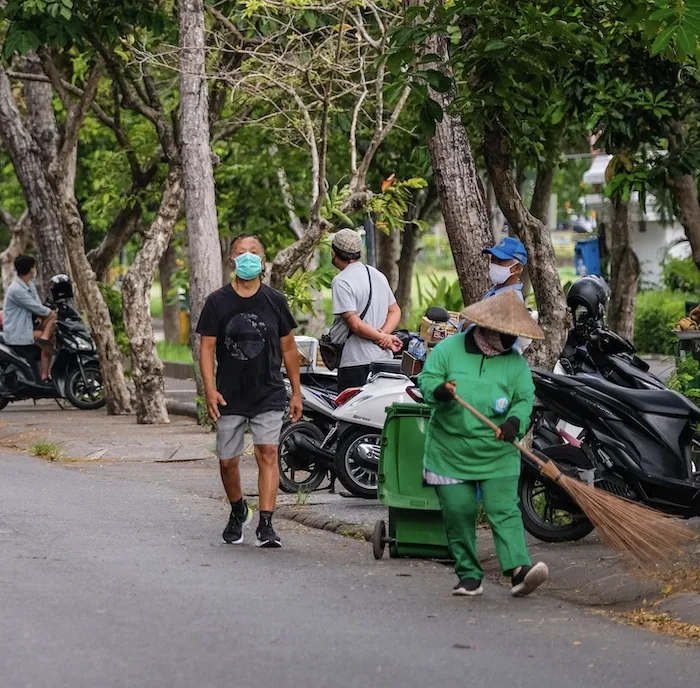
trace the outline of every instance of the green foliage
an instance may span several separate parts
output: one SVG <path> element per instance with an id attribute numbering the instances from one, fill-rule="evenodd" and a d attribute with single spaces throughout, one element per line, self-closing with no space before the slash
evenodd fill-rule
<path id="1" fill-rule="evenodd" d="M 454 271 L 455 267 L 454 260 L 448 240 L 444 237 L 439 237 L 432 233 L 427 233 L 421 238 L 422 249 L 419 255 L 419 262 L 422 268 L 432 268 L 437 271 Z"/>
<path id="2" fill-rule="evenodd" d="M 286 278 L 284 292 L 293 314 L 306 314 L 313 313 L 314 307 L 313 292 L 330 288 L 331 282 L 336 272 L 331 266 L 324 266 L 312 271 L 299 270 L 290 278 Z"/>
<path id="3" fill-rule="evenodd" d="M 663 280 L 666 287 L 670 290 L 676 292 L 681 292 L 689 294 L 700 294 L 700 273 L 691 256 L 684 259 L 669 257 L 664 261 L 663 268 Z"/>
<path id="4" fill-rule="evenodd" d="M 429 306 L 441 306 L 450 311 L 458 312 L 462 310 L 464 306 L 459 280 L 442 277 L 432 274 L 428 276 L 426 285 L 417 273 L 416 275 L 417 307 L 412 319 L 411 325 L 415 326 Z"/>
<path id="5" fill-rule="evenodd" d="M 156 348 L 159 358 L 163 361 L 169 361 L 193 364 L 193 359 L 191 348 L 187 345 L 163 341 L 156 342 Z"/>
<path id="6" fill-rule="evenodd" d="M 108 308 L 112 322 L 117 343 L 124 356 L 130 356 L 130 345 L 124 322 L 122 299 L 121 292 L 108 285 L 101 283 L 97 283 Z"/>
<path id="7" fill-rule="evenodd" d="M 692 400 L 695 404 L 700 406 L 700 364 L 689 355 L 678 359 L 677 364 L 676 371 L 667 382 L 668 386 L 672 389 L 679 392 Z"/>
<path id="8" fill-rule="evenodd" d="M 685 315 L 685 303 L 686 299 L 684 295 L 667 291 L 648 291 L 638 293 L 635 326 L 635 345 L 638 350 L 644 353 L 667 355 L 675 355 L 678 350 L 678 340 L 673 331 L 674 324 Z"/>
<path id="9" fill-rule="evenodd" d="M 428 183 L 424 178 L 412 178 L 407 180 L 392 183 L 379 194 L 374 195 L 370 201 L 369 210 L 374 215 L 376 227 L 387 233 L 391 230 L 402 230 L 404 226 L 409 204 L 413 191 L 427 187 Z"/>

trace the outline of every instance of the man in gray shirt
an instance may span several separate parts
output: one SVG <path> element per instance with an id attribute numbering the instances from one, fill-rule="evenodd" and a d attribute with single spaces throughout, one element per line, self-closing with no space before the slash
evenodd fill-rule
<path id="1" fill-rule="evenodd" d="M 42 381 L 48 380 L 53 349 L 51 342 L 56 320 L 56 313 L 42 303 L 33 281 L 36 276 L 36 260 L 30 256 L 22 255 L 15 259 L 14 264 L 17 275 L 13 280 L 6 292 L 3 315 L 3 334 L 6 344 L 13 346 L 33 346 L 36 342 L 42 349 L 41 377 Z M 40 322 L 39 329 L 34 329 L 34 318 L 39 318 Z"/>
<path id="2" fill-rule="evenodd" d="M 368 376 L 371 362 L 391 360 L 394 352 L 401 351 L 402 341 L 392 334 L 398 326 L 401 318 L 401 311 L 385 276 L 374 268 L 365 265 L 360 261 L 362 246 L 361 237 L 355 230 L 344 229 L 334 235 L 331 246 L 332 264 L 341 271 L 332 281 L 332 302 L 335 319 L 333 327 L 348 327 L 350 334 L 344 346 L 338 372 L 338 391 L 364 385 Z M 366 310 L 363 318 L 359 316 Z"/>

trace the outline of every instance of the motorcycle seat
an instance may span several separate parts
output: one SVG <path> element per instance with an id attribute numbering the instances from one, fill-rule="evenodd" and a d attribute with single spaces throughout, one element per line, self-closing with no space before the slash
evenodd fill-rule
<path id="1" fill-rule="evenodd" d="M 389 361 L 374 362 L 370 363 L 370 374 L 385 373 L 393 373 L 398 374 L 402 373 L 400 360 L 391 360 Z"/>
<path id="2" fill-rule="evenodd" d="M 586 378 L 586 385 L 598 390 L 646 414 L 668 416 L 689 416 L 695 420 L 700 420 L 700 409 L 688 399 L 679 393 L 669 389 L 659 390 L 654 390 L 627 388 L 612 384 L 596 378 Z"/>

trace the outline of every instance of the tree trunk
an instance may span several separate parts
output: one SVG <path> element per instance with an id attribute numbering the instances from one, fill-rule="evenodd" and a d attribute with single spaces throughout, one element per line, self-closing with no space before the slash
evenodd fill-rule
<path id="1" fill-rule="evenodd" d="M 549 216 L 549 208 L 556 167 L 540 167 L 537 172 L 531 205 L 530 206 L 530 213 L 548 228 Z"/>
<path id="2" fill-rule="evenodd" d="M 57 157 L 60 139 L 53 104 L 53 88 L 50 83 L 27 79 L 23 81 L 24 97 L 26 108 L 26 126 L 37 145 L 44 169 L 48 170 Z M 50 224 L 38 224 L 32 221 L 32 228 L 38 263 L 38 287 L 41 294 L 46 298 L 48 287 L 48 281 L 54 274 L 69 273 L 68 262 L 62 232 Z M 42 68 L 41 61 L 35 53 L 29 53 L 22 61 L 22 70 L 33 75 L 45 76 Z"/>
<path id="3" fill-rule="evenodd" d="M 137 422 L 141 424 L 156 424 L 169 422 L 166 404 L 163 367 L 156 350 L 149 304 L 151 287 L 157 267 L 169 244 L 174 226 L 177 220 L 183 197 L 181 171 L 177 168 L 171 170 L 166 181 L 158 213 L 154 221 L 144 236 L 144 241 L 125 277 L 122 288 L 123 307 L 126 328 L 131 347 L 132 375 L 136 391 L 136 408 Z"/>
<path id="4" fill-rule="evenodd" d="M 693 260 L 700 271 L 700 204 L 698 200 L 696 181 L 692 175 L 689 174 L 673 179 L 671 189 L 678 211 L 678 218 L 684 228 L 687 239 L 691 247 Z"/>
<path id="5" fill-rule="evenodd" d="M 488 288 L 488 264 L 481 252 L 494 242 L 483 190 L 465 128 L 459 116 L 451 113 L 450 108 L 454 97 L 453 93 L 438 93 L 430 89 L 430 96 L 441 105 L 444 114 L 442 121 L 436 123 L 435 133 L 428 140 L 430 154 L 447 234 L 454 258 L 463 298 L 466 306 L 481 299 Z M 426 52 L 439 55 L 447 64 L 447 41 L 443 36 L 435 35 L 427 41 Z M 449 67 L 443 66 L 444 72 L 451 76 Z"/>
<path id="6" fill-rule="evenodd" d="M 397 230 L 390 230 L 389 234 L 375 228 L 375 237 L 378 255 L 377 267 L 386 277 L 392 290 L 395 291 L 398 285 L 399 275 L 399 269 L 398 264 L 401 248 L 401 233 Z"/>
<path id="7" fill-rule="evenodd" d="M 91 327 L 98 353 L 106 395 L 108 413 L 113 416 L 131 413 L 131 398 L 124 375 L 120 350 L 116 341 L 109 311 L 97 284 L 96 276 L 87 258 L 84 240 L 84 229 L 75 198 L 73 184 L 65 177 L 57 174 L 55 182 L 57 186 L 56 193 L 59 208 L 65 228 L 65 239 L 74 278 L 82 307 L 86 314 Z"/>
<path id="8" fill-rule="evenodd" d="M 414 270 L 414 266 L 418 252 L 418 241 L 420 234 L 420 229 L 415 224 L 411 223 L 406 225 L 402 233 L 403 238 L 398 266 L 399 268 L 399 279 L 395 294 L 398 303 L 402 311 L 402 324 L 405 324 L 410 317 L 412 306 L 412 290 Z"/>
<path id="9" fill-rule="evenodd" d="M 531 279 L 539 314 L 539 321 L 545 332 L 546 339 L 533 344 L 527 352 L 529 361 L 536 367 L 551 369 L 563 349 L 566 336 L 566 303 L 558 272 L 556 260 L 550 232 L 544 224 L 527 210 L 517 189 L 511 167 L 510 147 L 506 133 L 497 124 L 485 133 L 484 156 L 498 202 L 509 224 L 526 246 L 528 253 Z"/>
<path id="10" fill-rule="evenodd" d="M 4 69 L 0 68 L 0 133 L 4 141 L 26 200 L 31 226 L 34 233 L 35 247 L 41 259 L 42 278 L 49 278 L 54 274 L 66 271 L 65 251 L 62 233 L 61 218 L 55 195 L 47 176 L 47 169 L 44 164 L 42 151 L 34 138 L 23 124 L 18 107 L 12 94 L 10 81 Z"/>
<path id="11" fill-rule="evenodd" d="M 203 0 L 179 0 L 178 7 L 179 20 L 180 106 L 180 134 L 190 266 L 190 288 L 189 292 L 192 348 L 195 361 L 199 360 L 200 341 L 195 333 L 198 320 L 205 301 L 209 294 L 220 288 L 223 284 L 212 159 L 210 147 L 208 96 L 205 65 L 204 14 Z M 198 375 L 199 394 L 203 392 Z"/>
<path id="12" fill-rule="evenodd" d="M 611 261 L 610 269 L 611 273 L 611 295 L 608 313 L 608 317 L 611 329 L 632 342 L 634 335 L 635 313 L 639 277 L 641 271 L 639 259 L 630 244 L 630 213 L 629 202 L 617 197 L 612 201 L 613 209 L 609 233 Z"/>
<path id="13" fill-rule="evenodd" d="M 31 243 L 32 235 L 28 212 L 26 210 L 22 215 L 19 220 L 13 222 L 6 218 L 5 221 L 11 236 L 10 241 L 6 249 L 0 253 L 0 265 L 2 280 L 3 294 L 6 294 L 9 287 L 16 274 L 14 267 L 14 260 L 25 252 L 27 248 Z"/>
<path id="14" fill-rule="evenodd" d="M 169 295 L 173 285 L 173 281 L 177 268 L 177 253 L 172 239 L 162 257 L 159 266 L 161 293 L 163 308 L 164 333 L 166 342 L 178 343 L 180 335 L 179 309 L 179 305 L 176 300 L 171 303 Z"/>

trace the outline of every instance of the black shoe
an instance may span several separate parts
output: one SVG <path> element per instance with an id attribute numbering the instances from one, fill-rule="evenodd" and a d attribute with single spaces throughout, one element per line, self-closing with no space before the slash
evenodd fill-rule
<path id="1" fill-rule="evenodd" d="M 280 538 L 275 532 L 270 522 L 266 523 L 261 523 L 256 532 L 256 546 L 264 548 L 278 548 L 282 547 Z"/>
<path id="2" fill-rule="evenodd" d="M 483 594 L 482 580 L 473 579 L 462 579 L 454 588 L 452 594 L 456 596 L 478 596 Z"/>
<path id="3" fill-rule="evenodd" d="M 231 544 L 242 544 L 244 539 L 243 532 L 243 528 L 251 522 L 253 515 L 253 510 L 248 506 L 247 502 L 244 502 L 245 513 L 239 514 L 232 510 L 228 523 L 223 533 L 223 538 L 226 543 Z"/>
<path id="4" fill-rule="evenodd" d="M 530 594 L 548 580 L 549 574 L 548 568 L 546 564 L 540 562 L 532 566 L 523 566 L 517 575 L 512 576 L 512 583 L 511 594 L 516 597 L 522 597 Z"/>

